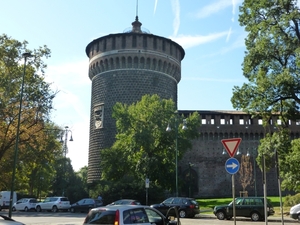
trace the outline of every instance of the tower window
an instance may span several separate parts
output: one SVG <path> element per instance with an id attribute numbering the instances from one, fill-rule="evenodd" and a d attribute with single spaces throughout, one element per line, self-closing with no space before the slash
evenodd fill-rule
<path id="1" fill-rule="evenodd" d="M 157 39 L 155 37 L 153 40 L 153 48 L 156 49 L 157 49 Z"/>
<path id="2" fill-rule="evenodd" d="M 122 36 L 122 48 L 125 48 L 126 46 L 126 37 L 124 36 Z"/>
<path id="3" fill-rule="evenodd" d="M 132 39 L 132 47 L 137 47 L 137 38 L 135 34 Z"/>
<path id="4" fill-rule="evenodd" d="M 143 47 L 146 48 L 147 48 L 147 36 L 143 36 Z"/>
<path id="5" fill-rule="evenodd" d="M 116 41 L 114 36 L 112 39 L 112 48 L 113 50 L 116 49 Z"/>
<path id="6" fill-rule="evenodd" d="M 99 129 L 103 127 L 104 110 L 104 104 L 100 104 L 102 105 L 96 105 L 94 108 L 94 121 L 95 129 Z"/>

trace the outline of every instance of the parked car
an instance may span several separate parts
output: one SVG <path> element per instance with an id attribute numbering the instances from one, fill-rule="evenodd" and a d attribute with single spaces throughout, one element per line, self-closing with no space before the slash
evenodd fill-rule
<path id="1" fill-rule="evenodd" d="M 14 211 L 18 210 L 19 211 L 26 211 L 26 212 L 31 210 L 35 210 L 36 203 L 38 202 L 37 199 L 33 198 L 23 198 L 17 201 L 17 202 L 13 204 L 12 209 Z"/>
<path id="2" fill-rule="evenodd" d="M 37 203 L 35 208 L 37 212 L 40 212 L 44 210 L 55 212 L 57 212 L 61 210 L 64 211 L 68 211 L 71 206 L 69 201 L 67 197 L 48 197 L 42 202 Z"/>
<path id="3" fill-rule="evenodd" d="M 290 209 L 290 217 L 294 219 L 298 219 L 300 222 L 300 204 L 299 204 L 292 206 Z"/>
<path id="4" fill-rule="evenodd" d="M 107 205 L 141 205 L 141 203 L 139 201 L 131 199 L 122 199 L 115 201 Z"/>
<path id="5" fill-rule="evenodd" d="M 138 205 L 112 205 L 110 206 L 103 206 L 90 210 L 85 219 L 83 225 L 92 224 L 97 224 L 116 225 L 114 224 L 122 225 L 127 224 L 125 225 L 136 224 L 151 225 L 155 224 L 164 225 L 176 225 L 178 221 L 174 220 L 170 220 L 157 210 L 148 206 Z"/>
<path id="6" fill-rule="evenodd" d="M 250 217 L 252 221 L 255 221 L 264 220 L 265 216 L 264 199 L 263 197 L 239 197 L 235 199 L 235 208 L 236 216 L 239 217 Z M 233 201 L 227 205 L 223 205 L 215 206 L 213 211 L 216 216 L 219 220 L 230 219 L 233 217 Z M 269 201 L 268 201 L 267 205 L 267 209 L 268 215 L 269 216 L 274 214 L 274 210 L 272 205 L 271 205 Z"/>
<path id="7" fill-rule="evenodd" d="M 200 213 L 200 207 L 196 200 L 192 198 L 184 197 L 171 197 L 158 204 L 154 204 L 150 206 L 160 211 L 160 212 L 165 215 L 169 212 L 170 213 L 167 215 L 176 216 L 176 212 L 175 209 L 171 209 L 171 208 L 176 207 L 180 218 L 185 218 L 190 217 L 188 218 L 193 218 L 195 215 Z"/>
<path id="8" fill-rule="evenodd" d="M 103 204 L 102 200 L 95 199 L 91 198 L 84 198 L 75 203 L 71 205 L 70 210 L 70 211 L 74 213 L 75 212 L 89 212 L 90 210 L 90 209 L 102 206 Z"/>
<path id="9" fill-rule="evenodd" d="M 13 219 L 7 216 L 1 215 L 0 216 L 0 224 L 3 225 L 26 225 L 20 222 L 16 221 Z"/>

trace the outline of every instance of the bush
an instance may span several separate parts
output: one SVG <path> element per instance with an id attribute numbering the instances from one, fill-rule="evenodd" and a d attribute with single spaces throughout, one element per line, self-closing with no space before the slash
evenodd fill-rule
<path id="1" fill-rule="evenodd" d="M 300 193 L 297 194 L 292 196 L 290 195 L 289 195 L 285 197 L 285 200 L 283 204 L 286 207 L 290 207 L 300 203 Z"/>

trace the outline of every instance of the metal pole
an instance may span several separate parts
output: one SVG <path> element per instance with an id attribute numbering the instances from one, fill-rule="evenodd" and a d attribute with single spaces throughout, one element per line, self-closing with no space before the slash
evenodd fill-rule
<path id="1" fill-rule="evenodd" d="M 176 132 L 175 141 L 175 156 L 176 154 L 175 158 L 176 174 L 176 197 L 178 197 L 178 119 L 176 114 L 175 123 L 175 130 L 176 128 L 175 134 Z"/>
<path id="2" fill-rule="evenodd" d="M 264 197 L 264 209 L 265 219 L 265 223 L 266 225 L 268 224 L 267 207 L 267 191 L 266 176 L 266 170 L 265 159 L 265 155 L 263 155 L 263 181 Z"/>
<path id="3" fill-rule="evenodd" d="M 191 163 L 189 163 L 189 197 L 191 197 Z"/>
<path id="4" fill-rule="evenodd" d="M 255 191 L 255 197 L 257 197 L 257 190 L 256 175 L 256 158 L 255 157 L 257 156 L 256 151 L 253 155 L 253 159 L 254 169 L 254 183 L 255 187 L 254 185 Z"/>
<path id="5" fill-rule="evenodd" d="M 280 177 L 279 168 L 278 153 L 276 149 L 275 150 L 275 162 L 277 177 L 278 183 L 279 195 L 280 199 L 280 203 L 281 219 L 282 225 L 284 224 L 283 209 L 282 199 L 281 186 Z"/>
<path id="6" fill-rule="evenodd" d="M 233 203 L 233 211 L 234 225 L 236 225 L 236 214 L 235 199 L 235 186 L 234 173 L 232 176 L 232 189 Z"/>
<path id="7" fill-rule="evenodd" d="M 63 164 L 64 162 L 63 168 L 64 172 L 63 170 L 64 175 L 63 184 L 62 196 L 66 195 L 65 194 L 65 187 L 67 183 L 66 180 L 66 162 L 67 146 L 68 130 L 68 126 L 65 126 L 65 138 L 63 150 L 64 158 L 64 160 Z"/>
<path id="8" fill-rule="evenodd" d="M 12 178 L 10 196 L 9 215 L 10 219 L 12 217 L 12 213 L 13 197 L 14 188 L 15 180 L 16 166 L 18 154 L 19 133 L 20 129 L 20 124 L 22 107 L 22 103 L 24 84 L 24 80 L 25 76 L 26 68 L 27 57 L 29 57 L 32 55 L 29 53 L 25 53 L 22 55 L 24 58 L 24 66 L 23 71 L 21 88 L 20 97 L 19 109 L 18 116 L 17 128 L 16 139 L 14 157 L 13 167 Z"/>

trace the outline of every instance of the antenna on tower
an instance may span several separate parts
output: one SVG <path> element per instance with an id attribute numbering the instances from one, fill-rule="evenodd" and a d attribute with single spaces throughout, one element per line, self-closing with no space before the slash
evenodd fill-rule
<path id="1" fill-rule="evenodd" d="M 136 2 L 136 17 L 138 17 L 138 0 Z"/>

